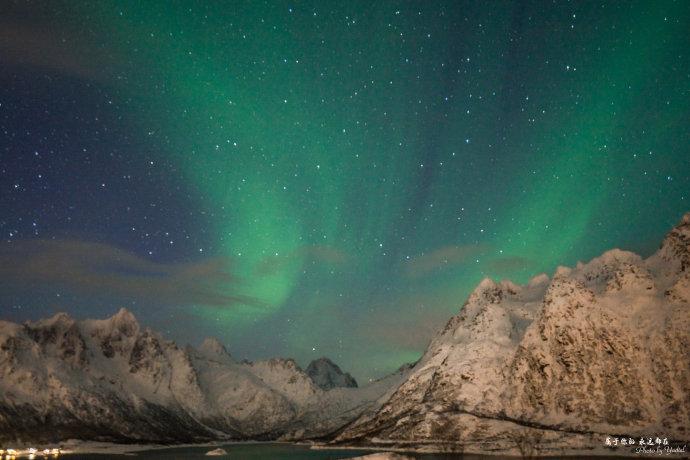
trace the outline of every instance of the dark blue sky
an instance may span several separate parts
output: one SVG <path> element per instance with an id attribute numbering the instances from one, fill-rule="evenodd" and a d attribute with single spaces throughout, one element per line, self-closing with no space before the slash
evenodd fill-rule
<path id="1" fill-rule="evenodd" d="M 37 318 L 64 310 L 80 318 L 110 315 L 121 305 L 129 308 L 146 324 L 183 343 L 215 334 L 239 357 L 293 356 L 301 363 L 326 354 L 362 380 L 377 377 L 420 355 L 432 333 L 457 311 L 482 276 L 520 281 L 618 246 L 650 255 L 665 233 L 687 209 L 690 184 L 690 4 L 683 2 L 507 2 L 491 5 L 474 2 L 238 2 L 224 4 L 189 2 L 131 4 L 69 1 L 32 4 L 5 2 L 0 8 L 0 270 L 0 312 L 5 320 Z"/>

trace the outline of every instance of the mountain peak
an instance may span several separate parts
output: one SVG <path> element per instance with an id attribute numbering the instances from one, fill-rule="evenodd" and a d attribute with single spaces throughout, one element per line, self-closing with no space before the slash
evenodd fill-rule
<path id="1" fill-rule="evenodd" d="M 550 281 L 550 277 L 545 273 L 541 273 L 541 274 L 535 276 L 528 281 L 528 287 L 532 287 L 543 286 L 547 285 Z"/>
<path id="2" fill-rule="evenodd" d="M 685 225 L 690 225 L 690 212 L 686 212 L 681 219 L 681 221 L 678 225 L 678 226 Z"/>
<path id="3" fill-rule="evenodd" d="M 690 327 L 690 213 L 667 236 L 659 252 L 646 261 L 631 252 L 614 249 L 574 268 L 559 267 L 553 276 L 539 275 L 524 286 L 484 279 L 471 294 L 462 309 L 430 343 L 421 360 L 405 376 L 405 381 L 387 395 L 375 413 L 367 413 L 347 426 L 337 435 L 336 441 L 385 448 L 403 439 L 411 446 L 437 446 L 441 451 L 460 443 L 459 451 L 474 453 L 473 446 L 480 445 L 481 452 L 514 449 L 515 437 L 528 426 L 544 441 L 557 429 L 563 438 L 553 445 L 569 445 L 584 451 L 599 443 L 603 433 L 620 432 L 641 436 L 652 426 L 658 426 L 675 439 L 688 441 L 690 405 L 685 392 L 676 392 L 674 388 L 687 388 L 690 365 L 686 358 Z M 664 363 L 674 363 L 674 371 L 660 371 Z M 546 455 L 550 447 L 538 446 L 539 455 Z M 630 398 L 631 394 L 645 394 L 643 399 Z M 580 437 L 583 432 L 593 433 L 592 438 Z"/>
<path id="4" fill-rule="evenodd" d="M 0 444 L 49 443 L 72 437 L 76 433 L 85 440 L 174 443 L 263 439 L 290 440 L 323 438 L 371 407 L 393 385 L 402 380 L 402 375 L 393 376 L 387 381 L 343 394 L 321 391 L 293 359 L 280 358 L 243 365 L 233 362 L 219 339 L 207 338 L 197 350 L 180 348 L 173 342 L 164 341 L 158 334 L 138 324 L 132 312 L 122 309 L 109 318 L 76 321 L 63 314 L 41 321 L 21 325 L 0 320 L 0 412 L 11 413 L 11 417 L 0 417 Z"/>
<path id="5" fill-rule="evenodd" d="M 59 312 L 51 317 L 37 321 L 26 323 L 34 328 L 39 327 L 45 328 L 59 325 L 63 325 L 68 327 L 72 325 L 74 321 L 67 313 L 63 312 Z"/>
<path id="6" fill-rule="evenodd" d="M 680 221 L 665 237 L 659 249 L 648 261 L 651 266 L 661 266 L 667 274 L 681 273 L 690 267 L 690 212 L 684 214 Z"/>
<path id="7" fill-rule="evenodd" d="M 334 363 L 328 357 L 321 357 L 311 362 L 306 369 L 307 374 L 317 386 L 326 390 L 338 387 L 354 388 L 358 386 L 356 381 L 349 373 L 345 373 Z"/>
<path id="8" fill-rule="evenodd" d="M 199 348 L 199 352 L 209 358 L 231 358 L 230 354 L 227 350 L 222 342 L 218 339 L 214 337 L 206 337 L 203 341 Z"/>
<path id="9" fill-rule="evenodd" d="M 112 319 L 119 322 L 137 322 L 136 318 L 132 312 L 125 307 L 121 307 L 111 318 Z"/>
<path id="10" fill-rule="evenodd" d="M 490 278 L 486 277 L 481 281 L 469 296 L 465 305 L 472 304 L 481 305 L 485 305 L 499 302 L 503 296 L 501 286 Z"/>
<path id="11" fill-rule="evenodd" d="M 135 316 L 127 309 L 123 307 L 119 309 L 117 313 L 110 317 L 109 320 L 114 326 L 122 332 L 129 336 L 133 335 L 139 328 L 139 324 Z"/>
<path id="12" fill-rule="evenodd" d="M 41 349 L 43 353 L 56 355 L 70 364 L 76 366 L 86 364 L 88 360 L 86 346 L 77 322 L 67 314 L 61 312 L 47 319 L 25 323 L 25 330 L 27 334 Z"/>
<path id="13" fill-rule="evenodd" d="M 684 214 L 681 219 L 679 223 L 670 231 L 668 236 L 674 235 L 682 236 L 686 244 L 690 239 L 690 211 L 689 213 Z M 689 250 L 688 246 L 686 246 L 686 250 Z"/>

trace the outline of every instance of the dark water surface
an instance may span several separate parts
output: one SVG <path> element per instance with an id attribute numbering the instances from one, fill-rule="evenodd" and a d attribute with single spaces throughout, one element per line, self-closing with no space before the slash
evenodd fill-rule
<path id="1" fill-rule="evenodd" d="M 277 443 L 262 443 L 260 444 L 233 444 L 218 446 L 181 447 L 135 452 L 125 456 L 116 454 L 78 454 L 66 455 L 59 457 L 71 460 L 84 460 L 88 459 L 101 460 L 123 460 L 130 456 L 141 459 L 176 459 L 180 460 L 197 459 L 239 459 L 248 460 L 271 459 L 304 460 L 330 460 L 345 459 L 374 453 L 373 451 L 342 449 L 334 450 L 311 449 L 307 446 Z M 467 460 L 478 457 L 454 455 L 406 454 L 416 459 L 434 460 L 449 459 L 462 459 Z M 220 446 L 227 451 L 228 455 L 224 456 L 208 456 L 204 454 Z"/>
<path id="2" fill-rule="evenodd" d="M 304 460 L 330 460 L 345 459 L 374 453 L 373 451 L 342 449 L 336 450 L 310 449 L 309 446 L 277 443 L 263 443 L 259 444 L 233 444 L 217 446 L 203 446 L 170 448 L 136 452 L 124 455 L 112 454 L 76 454 L 66 455 L 59 457 L 71 460 L 84 460 L 88 459 L 101 460 L 123 460 L 130 456 L 140 459 L 176 459 L 180 460 L 197 459 L 239 459 L 248 460 L 271 459 Z M 484 456 L 474 456 L 423 454 L 413 454 L 405 454 L 417 459 L 431 460 L 460 459 L 466 460 L 484 458 Z M 229 453 L 225 456 L 205 456 L 206 453 L 219 447 L 224 449 Z M 499 457 L 490 457 L 495 460 Z"/>
<path id="3" fill-rule="evenodd" d="M 101 460 L 123 460 L 129 457 L 140 459 L 175 459 L 180 460 L 197 459 L 234 459 L 251 460 L 268 459 L 307 460 L 330 460 L 345 459 L 375 453 L 372 451 L 343 449 L 335 450 L 310 449 L 309 446 L 277 443 L 248 444 L 233 444 L 218 446 L 179 447 L 144 451 L 124 455 L 110 454 L 80 454 L 64 455 L 60 457 L 72 460 L 84 460 L 88 459 Z M 496 460 L 515 459 L 517 457 L 450 454 L 427 454 L 405 453 L 409 457 L 421 460 Z M 206 453 L 221 446 L 229 454 L 225 456 L 205 456 Z M 568 457 L 569 460 L 601 460 L 602 457 Z M 607 457 L 608 460 L 615 457 Z"/>

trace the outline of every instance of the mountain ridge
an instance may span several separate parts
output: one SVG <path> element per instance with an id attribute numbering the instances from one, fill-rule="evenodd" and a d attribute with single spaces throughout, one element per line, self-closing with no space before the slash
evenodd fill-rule
<path id="1" fill-rule="evenodd" d="M 211 440 L 322 440 L 335 445 L 459 452 L 494 453 L 557 455 L 575 453 L 626 454 L 622 448 L 611 452 L 603 443 L 608 434 L 627 437 L 664 436 L 675 442 L 690 442 L 690 212 L 665 237 L 656 253 L 645 259 L 629 251 L 613 249 L 574 267 L 557 267 L 552 277 L 541 273 L 522 285 L 505 280 L 498 282 L 486 278 L 478 284 L 455 316 L 433 337 L 420 360 L 362 388 L 352 387 L 347 375 L 329 360 L 314 360 L 305 372 L 294 360 L 278 358 L 255 362 L 237 362 L 217 339 L 207 339 L 198 347 L 181 347 L 140 324 L 128 310 L 121 309 L 109 319 L 76 321 L 64 313 L 21 325 L 0 320 L 0 441 L 82 439 L 127 442 L 197 442 Z"/>
<path id="2" fill-rule="evenodd" d="M 371 404 L 402 376 L 398 374 L 365 388 L 334 388 L 327 391 L 319 387 L 292 359 L 282 359 L 237 363 L 217 339 L 207 339 L 198 347 L 180 347 L 149 328 L 141 326 L 132 313 L 123 308 L 108 319 L 78 321 L 63 312 L 42 320 L 19 324 L 0 321 L 0 441 L 57 441 L 69 438 L 122 442 L 198 442 L 222 439 L 299 439 L 323 436 L 337 429 Z"/>
<path id="3" fill-rule="evenodd" d="M 459 311 L 431 341 L 420 361 L 414 367 L 407 378 L 376 411 L 362 415 L 336 435 L 335 444 L 415 448 L 484 453 L 488 451 L 515 453 L 517 439 L 531 438 L 530 444 L 538 445 L 542 454 L 562 454 L 568 449 L 581 452 L 603 444 L 607 433 L 633 436 L 664 435 L 679 441 L 690 440 L 690 232 L 690 212 L 665 237 L 658 251 L 647 259 L 616 248 L 574 268 L 558 267 L 551 278 L 541 273 L 524 285 L 483 279 Z"/>

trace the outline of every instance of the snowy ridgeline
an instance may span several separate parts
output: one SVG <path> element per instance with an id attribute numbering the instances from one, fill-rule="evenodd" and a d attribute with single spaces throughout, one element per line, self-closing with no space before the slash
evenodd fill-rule
<path id="1" fill-rule="evenodd" d="M 365 410 L 371 408 L 386 391 L 402 381 L 403 373 L 399 372 L 361 388 L 332 362 L 323 358 L 311 364 L 314 380 L 291 359 L 274 359 L 252 363 L 235 361 L 218 340 L 208 339 L 197 349 L 191 347 L 181 348 L 152 331 L 141 327 L 131 313 L 124 309 L 106 320 L 76 321 L 63 313 L 48 319 L 22 325 L 0 321 L 0 441 L 53 442 L 71 438 L 102 441 L 175 443 L 207 441 L 217 439 L 301 439 L 325 436 L 352 420 Z"/>
<path id="2" fill-rule="evenodd" d="M 690 213 L 666 237 L 657 253 L 645 260 L 630 252 L 614 250 L 575 268 L 560 267 L 553 276 L 539 275 L 523 286 L 484 279 L 459 311 L 433 339 L 419 363 L 365 387 L 356 389 L 354 380 L 328 360 L 316 360 L 305 373 L 291 360 L 276 359 L 254 363 L 236 363 L 219 342 L 210 338 L 198 349 L 182 348 L 141 327 L 125 309 L 110 319 L 77 322 L 64 315 L 25 325 L 0 322 L 0 436 L 13 439 L 50 440 L 73 438 L 122 441 L 186 442 L 213 439 L 284 439 L 331 438 L 333 444 L 364 445 L 380 448 L 415 448 L 450 451 L 555 454 L 593 449 L 599 453 L 613 453 L 603 448 L 606 436 L 663 436 L 676 441 L 690 440 Z"/>
<path id="3" fill-rule="evenodd" d="M 613 250 L 574 268 L 559 267 L 552 278 L 541 274 L 522 287 L 507 281 L 496 283 L 486 278 L 472 293 L 461 310 L 434 339 L 405 381 L 375 413 L 364 415 L 339 434 L 335 443 L 407 447 L 475 452 L 537 449 L 543 454 L 605 446 L 606 435 L 660 436 L 679 441 L 690 441 L 690 212 L 665 238 L 659 250 L 646 260 L 627 251 Z"/>

